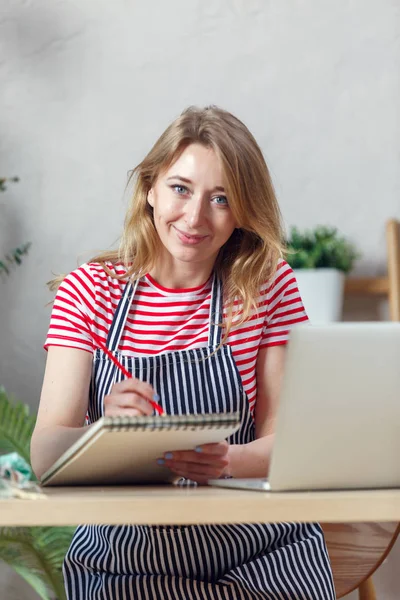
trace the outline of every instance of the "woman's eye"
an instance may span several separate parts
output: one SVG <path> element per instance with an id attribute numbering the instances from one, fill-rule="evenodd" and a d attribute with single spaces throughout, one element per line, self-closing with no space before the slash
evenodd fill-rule
<path id="1" fill-rule="evenodd" d="M 188 193 L 188 189 L 184 186 L 180 185 L 173 185 L 172 188 L 175 191 L 179 194 L 182 195 Z"/>
<path id="2" fill-rule="evenodd" d="M 219 197 L 214 197 L 213 200 L 216 204 L 221 205 L 228 205 L 228 201 L 226 197 L 224 196 L 217 196 Z"/>

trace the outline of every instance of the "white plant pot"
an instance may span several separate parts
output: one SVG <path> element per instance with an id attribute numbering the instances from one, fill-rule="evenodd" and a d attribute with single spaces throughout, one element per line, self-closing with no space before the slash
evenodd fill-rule
<path id="1" fill-rule="evenodd" d="M 319 324 L 340 321 L 342 316 L 345 275 L 343 272 L 336 269 L 324 268 L 318 269 L 295 269 L 294 271 L 298 284 L 300 294 L 306 311 L 311 323 Z"/>

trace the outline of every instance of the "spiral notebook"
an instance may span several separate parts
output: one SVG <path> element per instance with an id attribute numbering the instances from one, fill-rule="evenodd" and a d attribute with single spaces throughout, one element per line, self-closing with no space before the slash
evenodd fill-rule
<path id="1" fill-rule="evenodd" d="M 102 485 L 168 483 L 177 478 L 164 466 L 158 465 L 156 461 L 167 451 L 192 449 L 203 444 L 220 442 L 232 435 L 240 427 L 240 413 L 222 414 L 161 416 L 143 417 L 102 417 L 85 432 L 42 476 L 41 482 L 43 486 L 58 485 Z"/>

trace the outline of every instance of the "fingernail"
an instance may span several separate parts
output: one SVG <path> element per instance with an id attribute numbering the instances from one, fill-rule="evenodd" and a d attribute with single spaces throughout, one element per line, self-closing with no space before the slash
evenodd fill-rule
<path id="1" fill-rule="evenodd" d="M 165 459 L 169 460 L 173 458 L 173 453 L 169 452 L 164 455 Z"/>
<path id="2" fill-rule="evenodd" d="M 196 452 L 201 453 L 203 451 L 201 447 L 199 446 L 198 445 L 195 449 Z"/>
<path id="3" fill-rule="evenodd" d="M 164 459 L 160 459 L 162 458 L 158 459 L 156 460 L 158 461 L 156 461 L 158 465 L 164 465 L 165 463 Z"/>
<path id="4" fill-rule="evenodd" d="M 157 402 L 160 400 L 160 396 L 156 393 L 154 393 L 153 395 L 153 399 L 156 403 Z"/>

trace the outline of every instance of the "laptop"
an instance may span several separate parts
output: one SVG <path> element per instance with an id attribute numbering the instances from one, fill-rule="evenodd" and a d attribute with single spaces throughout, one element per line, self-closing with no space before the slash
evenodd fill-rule
<path id="1" fill-rule="evenodd" d="M 301 325 L 294 327 L 290 335 L 275 434 L 275 438 L 268 479 L 224 479 L 210 480 L 209 484 L 214 486 L 269 491 L 360 489 L 400 487 L 400 323 L 357 322 L 322 325 Z"/>

